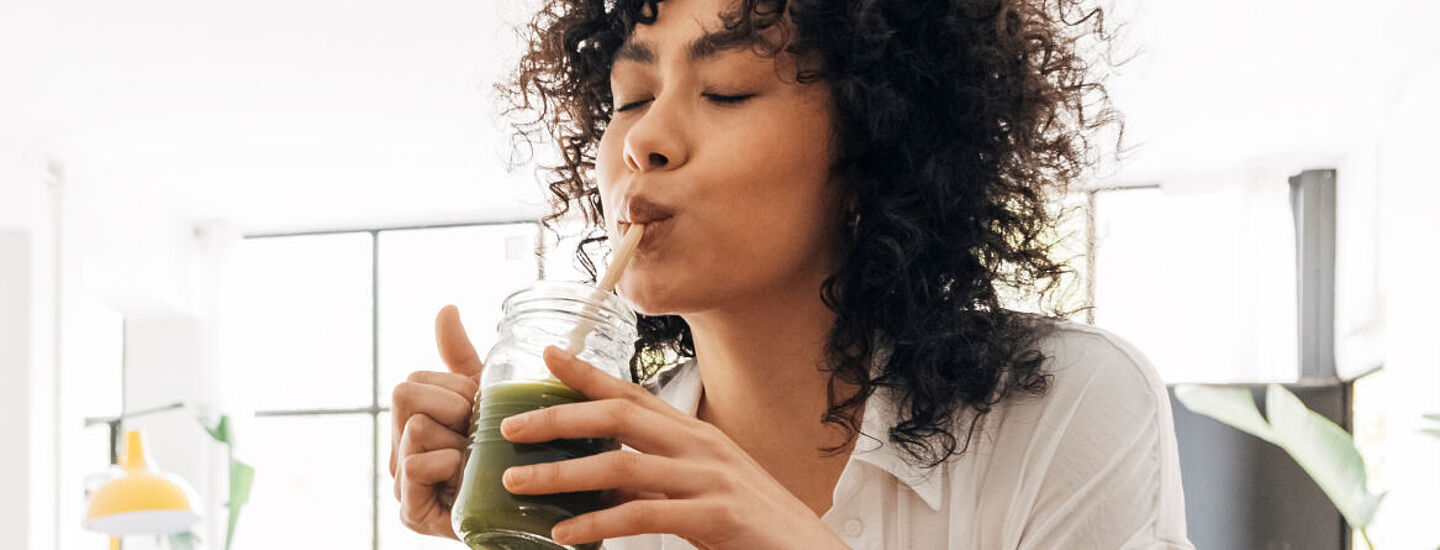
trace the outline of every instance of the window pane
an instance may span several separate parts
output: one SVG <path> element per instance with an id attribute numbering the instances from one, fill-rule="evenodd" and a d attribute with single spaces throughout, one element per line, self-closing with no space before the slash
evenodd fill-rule
<path id="1" fill-rule="evenodd" d="M 536 225 L 523 224 L 395 231 L 381 232 L 379 254 L 381 403 L 388 405 L 393 387 L 414 370 L 446 370 L 436 350 L 434 324 L 436 313 L 447 304 L 457 305 L 471 339 L 482 358 L 493 341 L 503 299 L 511 293 L 533 282 L 536 278 L 537 260 L 534 254 Z"/>
<path id="2" fill-rule="evenodd" d="M 380 542 L 379 547 L 388 550 L 455 550 L 464 546 L 453 540 L 432 536 L 418 534 L 402 524 L 399 518 L 399 503 L 394 496 L 394 478 L 390 475 L 388 467 L 390 458 L 393 428 L 390 413 L 380 415 L 379 432 L 380 437 L 379 460 L 380 467 L 377 473 L 377 482 L 380 489 Z"/>
<path id="3" fill-rule="evenodd" d="M 227 325 L 223 344 L 226 382 L 237 386 L 248 405 L 260 410 L 363 407 L 371 404 L 372 364 L 371 345 L 371 238 L 369 232 L 328 235 L 249 239 L 241 243 L 232 282 L 235 294 L 227 300 Z"/>
<path id="4" fill-rule="evenodd" d="M 253 429 L 240 434 L 240 458 L 250 463 L 256 471 L 250 503 L 243 508 L 233 547 L 240 550 L 272 550 L 286 548 L 325 548 L 366 549 L 372 546 L 372 417 L 364 414 L 291 417 L 262 417 L 254 420 Z"/>
<path id="5" fill-rule="evenodd" d="M 1222 187 L 1189 194 L 1169 194 L 1153 189 L 1106 191 L 1097 196 L 1096 325 L 1113 331 L 1133 343 L 1152 360 L 1166 382 L 1288 381 L 1298 377 L 1294 237 L 1288 204 L 1288 189 L 1281 178 L 1278 183 L 1247 191 L 1240 187 Z"/>

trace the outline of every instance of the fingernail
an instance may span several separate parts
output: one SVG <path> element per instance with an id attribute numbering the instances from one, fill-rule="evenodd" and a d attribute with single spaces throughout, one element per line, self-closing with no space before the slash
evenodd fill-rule
<path id="1" fill-rule="evenodd" d="M 503 475 L 503 483 L 507 486 L 514 486 L 525 481 L 529 474 L 528 468 L 516 466 L 506 469 Z"/>
<path id="2" fill-rule="evenodd" d="M 560 524 L 555 526 L 552 530 L 551 538 L 554 541 L 561 544 L 566 544 L 568 541 L 568 536 L 571 530 L 566 524 Z"/>
<path id="3" fill-rule="evenodd" d="M 549 348 L 556 354 L 557 358 L 568 361 L 571 361 L 575 359 L 574 355 L 563 349 L 556 346 L 550 346 Z"/>
<path id="4" fill-rule="evenodd" d="M 503 420 L 501 426 L 502 432 L 511 433 L 524 427 L 528 421 L 528 415 L 524 414 L 518 414 L 509 417 Z"/>

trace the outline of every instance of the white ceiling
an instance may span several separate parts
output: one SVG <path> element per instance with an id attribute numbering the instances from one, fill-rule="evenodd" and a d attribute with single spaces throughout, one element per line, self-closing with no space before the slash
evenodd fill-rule
<path id="1" fill-rule="evenodd" d="M 518 48 L 508 26 L 523 18 L 525 2 L 492 0 L 381 1 L 255 0 L 245 2 L 35 0 L 0 11 L 0 79 L 12 121 L 26 122 L 28 147 L 62 157 L 76 179 L 165 205 L 192 219 L 229 218 L 248 231 L 429 223 L 535 216 L 541 196 L 531 169 L 508 174 L 500 162 L 508 150 L 489 90 Z M 1344 154 L 1378 130 L 1395 98 L 1418 72 L 1436 70 L 1435 3 L 1413 0 L 1370 2 L 1275 0 L 1143 1 L 1127 29 L 1128 43 L 1144 50 L 1139 58 L 1119 70 L 1111 87 L 1128 120 L 1128 143 L 1140 146 L 1115 177 L 1125 181 L 1150 181 L 1273 157 L 1328 158 Z"/>
<path id="2" fill-rule="evenodd" d="M 1142 54 L 1132 63 L 1119 68 L 1112 85 L 1117 102 L 1127 117 L 1129 142 L 1139 148 L 1122 168 L 1121 180 L 1157 180 L 1281 158 L 1300 164 L 1331 161 L 1365 148 L 1388 123 L 1398 97 L 1425 73 L 1440 72 L 1440 34 L 1437 30 L 1440 3 L 1427 0 L 1383 0 L 1361 3 L 1332 0 L 1242 0 L 1174 1 L 1136 0 L 1126 33 Z"/>

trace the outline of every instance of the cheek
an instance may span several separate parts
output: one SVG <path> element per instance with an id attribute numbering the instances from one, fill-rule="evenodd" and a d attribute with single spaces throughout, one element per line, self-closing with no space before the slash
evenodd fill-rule
<path id="1" fill-rule="evenodd" d="M 796 141 L 784 144 L 780 139 L 811 140 L 815 136 L 788 133 L 774 141 L 766 140 L 765 147 L 752 149 L 752 156 L 756 161 L 736 171 L 725 193 L 709 197 L 713 204 L 725 206 L 712 221 L 717 225 L 717 232 L 727 233 L 726 245 L 735 269 L 746 271 L 756 270 L 776 275 L 780 272 L 805 271 L 828 264 L 833 234 L 834 185 L 829 180 L 828 156 L 822 142 Z M 746 259 L 734 262 L 735 255 Z"/>
<path id="2" fill-rule="evenodd" d="M 732 195 L 743 200 L 745 213 L 735 213 L 749 219 L 761 218 L 786 229 L 788 235 L 798 238 L 809 238 L 815 236 L 817 227 L 827 218 L 835 190 L 829 179 L 830 170 L 828 145 L 824 137 L 813 132 L 792 130 L 770 133 L 774 138 L 751 144 L 749 157 L 755 161 L 746 163 L 750 176 L 736 179 L 745 184 Z M 796 124 L 801 129 L 811 125 L 807 122 Z"/>
<path id="3" fill-rule="evenodd" d="M 756 209 L 752 216 L 756 223 L 769 223 L 776 239 L 776 252 L 791 256 L 792 261 L 811 262 L 825 260 L 819 257 L 834 237 L 831 233 L 836 189 L 829 177 L 829 144 L 824 132 L 818 130 L 818 121 L 796 121 L 795 127 L 805 131 L 785 132 L 789 144 L 771 143 L 766 163 L 776 168 L 765 180 L 750 181 L 755 187 L 749 193 L 761 199 L 751 205 Z"/>
<path id="4" fill-rule="evenodd" d="M 612 125 L 603 133 L 597 147 L 597 153 L 596 166 L 597 170 L 603 173 L 609 172 L 619 167 L 623 143 L 624 129 L 616 125 Z"/>
<path id="5" fill-rule="evenodd" d="M 623 176 L 624 167 L 623 154 L 623 129 L 612 126 L 603 134 L 598 145 L 595 170 L 596 183 L 601 195 L 602 207 L 607 214 L 612 211 L 613 197 L 616 182 Z"/>

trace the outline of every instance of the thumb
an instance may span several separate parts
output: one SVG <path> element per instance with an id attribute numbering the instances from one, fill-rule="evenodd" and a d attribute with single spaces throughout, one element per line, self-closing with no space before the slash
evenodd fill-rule
<path id="1" fill-rule="evenodd" d="M 458 308 L 453 305 L 447 305 L 437 313 L 435 325 L 437 347 L 443 361 L 451 372 L 473 377 L 479 374 L 483 365 L 460 320 Z"/>

